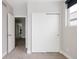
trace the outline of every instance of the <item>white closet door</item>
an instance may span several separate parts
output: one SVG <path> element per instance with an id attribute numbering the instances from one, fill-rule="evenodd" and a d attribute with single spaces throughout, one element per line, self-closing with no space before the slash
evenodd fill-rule
<path id="1" fill-rule="evenodd" d="M 9 12 L 8 17 L 8 53 L 12 51 L 15 47 L 15 21 L 13 15 L 12 16 Z"/>
<path id="2" fill-rule="evenodd" d="M 59 15 L 56 14 L 48 15 L 44 13 L 33 13 L 32 16 L 32 52 L 58 52 L 59 50 L 59 36 L 58 38 L 59 32 Z"/>

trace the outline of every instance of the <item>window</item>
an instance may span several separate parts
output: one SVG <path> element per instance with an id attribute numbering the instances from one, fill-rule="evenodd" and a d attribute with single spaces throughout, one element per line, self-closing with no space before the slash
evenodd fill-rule
<path id="1" fill-rule="evenodd" d="M 77 4 L 74 5 L 68 9 L 69 13 L 68 12 L 69 15 L 68 17 L 69 19 L 68 18 L 69 22 L 68 22 L 70 26 L 76 26 L 77 24 Z"/>

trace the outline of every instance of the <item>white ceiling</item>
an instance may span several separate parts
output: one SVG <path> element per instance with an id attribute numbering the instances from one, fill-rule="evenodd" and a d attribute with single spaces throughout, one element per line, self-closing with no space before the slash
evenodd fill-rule
<path id="1" fill-rule="evenodd" d="M 54 2 L 58 1 L 56 2 L 60 1 L 64 1 L 62 0 L 7 0 L 9 4 L 10 3 L 12 6 L 15 5 L 19 4 L 17 5 L 22 4 L 26 4 L 28 2 L 49 2 L 50 1 Z"/>
<path id="2" fill-rule="evenodd" d="M 60 2 L 65 0 L 7 0 L 8 3 L 13 7 L 14 11 L 14 15 L 17 16 L 22 16 L 26 15 L 27 11 L 26 13 L 27 6 L 27 3 L 32 2 L 48 2 L 46 3 L 51 2 Z"/>

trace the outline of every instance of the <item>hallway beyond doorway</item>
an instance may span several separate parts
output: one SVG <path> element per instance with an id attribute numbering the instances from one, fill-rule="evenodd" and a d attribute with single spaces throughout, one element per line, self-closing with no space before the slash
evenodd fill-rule
<path id="1" fill-rule="evenodd" d="M 21 47 L 25 48 L 25 39 L 23 38 L 18 38 L 20 39 L 15 39 L 15 47 Z"/>
<path id="2" fill-rule="evenodd" d="M 25 40 L 26 42 L 25 33 L 25 17 L 15 17 L 15 47 L 21 47 L 25 48 Z"/>

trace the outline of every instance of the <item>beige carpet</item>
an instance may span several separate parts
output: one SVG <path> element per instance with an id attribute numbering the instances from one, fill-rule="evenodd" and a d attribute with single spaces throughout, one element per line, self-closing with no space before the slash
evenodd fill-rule
<path id="1" fill-rule="evenodd" d="M 31 55 L 26 54 L 26 50 L 23 45 L 20 45 L 16 46 L 16 47 L 13 51 L 3 58 L 4 59 L 67 59 L 67 58 L 63 56 L 63 55 L 59 53 L 54 53 L 56 52 L 52 53 L 35 53 L 29 54 Z M 22 43 L 24 41 L 19 41 Z"/>

